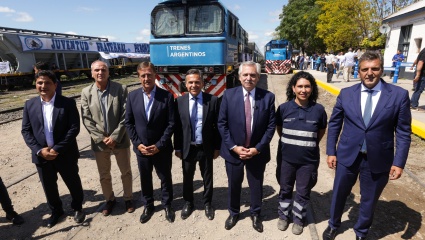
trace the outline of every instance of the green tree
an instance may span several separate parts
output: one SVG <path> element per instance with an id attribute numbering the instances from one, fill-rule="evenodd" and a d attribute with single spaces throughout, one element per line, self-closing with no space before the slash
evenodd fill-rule
<path id="1" fill-rule="evenodd" d="M 280 39 L 286 39 L 293 43 L 294 49 L 298 49 L 302 48 L 302 50 L 310 53 L 312 52 L 324 50 L 325 46 L 322 40 L 316 36 L 316 24 L 321 10 L 318 5 L 315 4 L 315 0 L 289 0 L 287 5 L 283 6 L 282 12 L 279 17 L 281 21 L 279 26 L 275 29 Z"/>
<path id="2" fill-rule="evenodd" d="M 380 23 L 373 21 L 376 17 L 376 12 L 372 9 L 369 1 L 365 0 L 354 0 L 350 1 L 342 0 L 320 0 L 316 2 L 320 6 L 322 13 L 318 16 L 317 31 L 317 37 L 322 38 L 329 51 L 330 50 L 337 50 L 346 49 L 349 47 L 358 47 L 360 46 L 365 48 L 378 47 L 385 43 L 385 38 L 382 42 L 381 36 L 377 32 Z"/>

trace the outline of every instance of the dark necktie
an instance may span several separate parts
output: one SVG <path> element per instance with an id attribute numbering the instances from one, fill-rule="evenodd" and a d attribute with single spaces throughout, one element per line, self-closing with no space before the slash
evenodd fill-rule
<path id="1" fill-rule="evenodd" d="M 245 113 L 246 130 L 245 147 L 249 147 L 250 143 L 251 135 L 251 122 L 252 118 L 251 111 L 250 94 L 249 91 L 246 95 L 245 102 L 244 101 Z"/>
<path id="2" fill-rule="evenodd" d="M 192 135 L 192 142 L 196 142 L 196 137 L 195 132 L 196 134 L 197 111 L 197 102 L 198 98 L 196 97 L 195 97 L 191 99 L 194 100 L 194 104 L 193 105 L 191 114 L 190 119 L 191 119 Z"/>
<path id="3" fill-rule="evenodd" d="M 375 90 L 366 90 L 368 94 L 365 105 L 363 116 L 364 123 L 367 128 L 372 115 L 372 95 L 374 91 Z M 366 140 L 365 138 L 362 146 L 361 151 L 361 152 L 365 152 L 367 151 L 366 144 Z"/>

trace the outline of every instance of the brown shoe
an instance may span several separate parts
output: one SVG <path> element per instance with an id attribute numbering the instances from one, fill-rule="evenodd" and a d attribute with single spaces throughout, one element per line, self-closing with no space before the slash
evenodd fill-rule
<path id="1" fill-rule="evenodd" d="M 109 216 L 111 213 L 116 203 L 116 200 L 115 199 L 111 201 L 107 201 L 105 206 L 104 207 L 102 211 L 102 214 L 105 216 Z"/>
<path id="2" fill-rule="evenodd" d="M 134 208 L 133 201 L 131 200 L 127 200 L 126 202 L 125 200 L 125 205 L 127 213 L 131 213 L 135 211 L 135 206 Z"/>

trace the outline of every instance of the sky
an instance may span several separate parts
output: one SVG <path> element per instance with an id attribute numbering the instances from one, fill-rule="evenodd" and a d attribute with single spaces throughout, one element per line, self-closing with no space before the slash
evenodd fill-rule
<path id="1" fill-rule="evenodd" d="M 125 0 L 117 1 L 81 0 L 66 1 L 50 0 L 33 1 L 25 0 L 0 0 L 0 27 L 16 28 L 41 31 L 64 33 L 98 37 L 107 37 L 109 41 L 131 43 L 148 43 L 150 36 L 150 14 L 153 9 L 161 0 L 135 0 L 131 1 Z M 265 44 L 272 39 L 272 34 L 280 22 L 279 18 L 283 5 L 287 4 L 287 0 L 269 0 L 265 1 L 251 0 L 222 0 L 220 1 L 237 16 L 241 25 L 249 34 L 249 42 L 255 41 L 262 51 Z"/>

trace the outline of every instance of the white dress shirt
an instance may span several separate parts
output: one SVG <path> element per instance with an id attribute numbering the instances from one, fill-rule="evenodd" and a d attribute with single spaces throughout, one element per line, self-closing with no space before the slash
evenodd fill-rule
<path id="1" fill-rule="evenodd" d="M 374 91 L 372 94 L 372 107 L 371 116 L 373 116 L 374 111 L 381 94 L 382 83 L 380 82 L 371 90 L 375 90 Z M 364 112 L 367 98 L 368 94 L 367 90 L 370 90 L 367 88 L 362 84 L 361 85 L 361 105 L 362 117 L 364 114 Z"/>
<path id="2" fill-rule="evenodd" d="M 54 105 L 54 104 L 56 93 L 55 94 L 52 99 L 48 102 L 46 102 L 40 98 L 41 99 L 43 116 L 44 124 L 44 132 L 46 139 L 46 140 L 48 147 L 53 147 L 54 145 L 53 131 L 52 120 Z"/>

